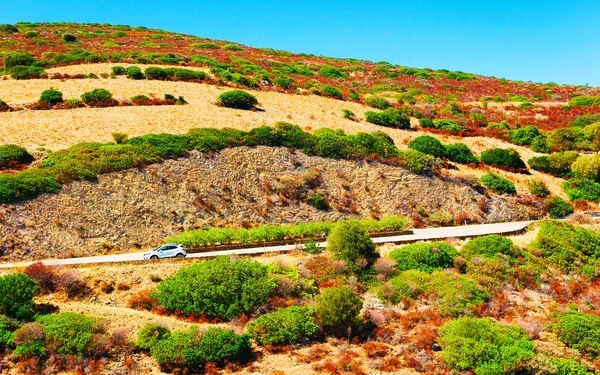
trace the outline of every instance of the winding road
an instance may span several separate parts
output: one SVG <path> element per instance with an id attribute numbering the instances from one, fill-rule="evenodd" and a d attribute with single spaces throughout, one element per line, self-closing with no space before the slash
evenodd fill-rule
<path id="1" fill-rule="evenodd" d="M 384 237 L 374 237 L 373 241 L 378 244 L 385 243 L 396 243 L 411 242 L 423 240 L 432 240 L 448 238 L 459 238 L 472 237 L 493 234 L 504 234 L 517 232 L 522 230 L 536 221 L 522 221 L 515 222 L 447 227 L 420 229 L 415 229 L 412 234 Z M 49 265 L 66 265 L 126 262 L 143 260 L 143 253 L 130 253 L 110 255 L 74 258 L 41 260 L 43 263 Z M 297 249 L 299 245 L 282 245 L 280 246 L 259 247 L 196 253 L 188 254 L 187 258 L 203 258 L 234 254 L 238 255 L 259 254 L 273 252 L 291 251 Z M 10 268 L 25 267 L 33 262 L 22 262 L 18 263 L 0 263 L 0 268 Z M 319 245 L 325 247 L 327 242 L 323 242 Z"/>

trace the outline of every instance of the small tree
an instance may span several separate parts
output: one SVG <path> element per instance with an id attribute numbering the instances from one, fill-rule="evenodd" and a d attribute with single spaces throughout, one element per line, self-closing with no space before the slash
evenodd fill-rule
<path id="1" fill-rule="evenodd" d="M 364 269 L 372 265 L 379 255 L 376 251 L 375 246 L 368 233 L 362 226 L 358 220 L 339 221 L 335 226 L 327 238 L 328 250 L 332 252 L 336 257 L 345 261 L 350 269 L 355 273 L 359 273 Z"/>
<path id="2" fill-rule="evenodd" d="M 337 334 L 346 334 L 348 331 L 357 327 L 361 324 L 361 320 L 359 316 L 363 303 L 359 296 L 348 288 L 344 287 L 333 287 L 324 289 L 316 299 L 316 311 L 319 322 L 323 328 Z"/>
<path id="3" fill-rule="evenodd" d="M 35 281 L 25 274 L 10 274 L 0 278 L 0 312 L 8 316 L 23 319 L 29 319 L 33 317 L 34 307 L 33 297 L 39 293 L 40 287 Z"/>
<path id="4" fill-rule="evenodd" d="M 116 132 L 111 134 L 116 144 L 123 144 L 127 142 L 128 136 L 126 133 Z"/>

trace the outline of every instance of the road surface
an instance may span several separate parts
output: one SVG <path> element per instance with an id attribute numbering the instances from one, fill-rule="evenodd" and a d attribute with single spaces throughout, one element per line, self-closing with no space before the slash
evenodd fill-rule
<path id="1" fill-rule="evenodd" d="M 410 242 L 424 240 L 432 240 L 457 237 L 455 238 L 460 238 L 493 234 L 512 233 L 522 230 L 535 221 L 523 221 L 516 222 L 459 226 L 422 229 L 414 229 L 414 234 L 384 237 L 374 237 L 373 241 L 378 244 L 383 243 L 395 243 Z M 143 253 L 126 253 L 121 254 L 63 259 L 51 259 L 41 261 L 45 264 L 50 265 L 69 265 L 80 264 L 113 263 L 143 260 Z M 280 246 L 258 247 L 233 250 L 226 250 L 198 253 L 188 254 L 187 258 L 203 258 L 234 254 L 238 255 L 257 254 L 273 252 L 289 251 L 297 249 L 299 245 L 282 245 Z M 0 268 L 8 268 L 25 267 L 34 262 L 22 262 L 18 263 L 0 263 Z M 326 247 L 326 242 L 321 242 L 319 246 Z"/>

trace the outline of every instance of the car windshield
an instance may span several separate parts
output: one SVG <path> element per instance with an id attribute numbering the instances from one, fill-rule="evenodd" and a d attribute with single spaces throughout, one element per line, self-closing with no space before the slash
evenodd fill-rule
<path id="1" fill-rule="evenodd" d="M 162 245 L 158 247 L 150 251 L 159 251 L 164 250 L 164 245 Z"/>

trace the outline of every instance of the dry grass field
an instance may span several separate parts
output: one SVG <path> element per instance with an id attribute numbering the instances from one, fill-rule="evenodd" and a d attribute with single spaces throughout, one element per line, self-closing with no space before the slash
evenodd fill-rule
<path id="1" fill-rule="evenodd" d="M 113 79 L 40 80 L 0 80 L 0 98 L 12 105 L 20 105 L 35 102 L 43 90 L 53 88 L 63 92 L 65 98 L 73 98 L 96 88 L 104 88 L 112 92 L 116 99 L 125 99 L 138 94 L 161 97 L 166 93 L 184 96 L 190 105 L 180 106 L 86 108 L 71 110 L 33 111 L 29 110 L 0 113 L 0 144 L 13 143 L 22 145 L 33 151 L 41 147 L 50 150 L 57 150 L 82 142 L 112 142 L 112 133 L 121 132 L 134 136 L 152 133 L 184 133 L 195 127 L 231 127 L 245 130 L 282 121 L 294 122 L 309 131 L 324 128 L 341 129 L 349 133 L 385 131 L 392 137 L 399 148 L 406 149 L 406 145 L 412 138 L 428 133 L 385 128 L 364 122 L 364 112 L 373 109 L 364 105 L 312 95 L 293 95 L 273 92 L 253 91 L 264 111 L 245 111 L 219 107 L 214 104 L 217 96 L 229 88 L 205 84 L 148 80 L 135 81 L 121 77 Z M 539 155 L 526 147 L 520 147 L 497 139 L 482 137 L 438 136 L 441 140 L 447 143 L 464 142 L 477 153 L 493 147 L 516 148 L 524 161 Z M 48 71 L 72 74 L 98 72 L 109 72 L 113 64 L 92 64 L 55 68 Z M 553 193 L 564 197 L 564 193 L 558 185 L 561 180 L 532 170 L 533 175 L 542 179 L 549 185 Z M 528 176 L 500 171 L 516 181 L 518 189 L 525 189 L 522 183 Z M 355 122 L 342 118 L 342 109 L 351 109 L 361 121 Z M 486 172 L 461 166 L 464 171 L 478 175 Z"/>

